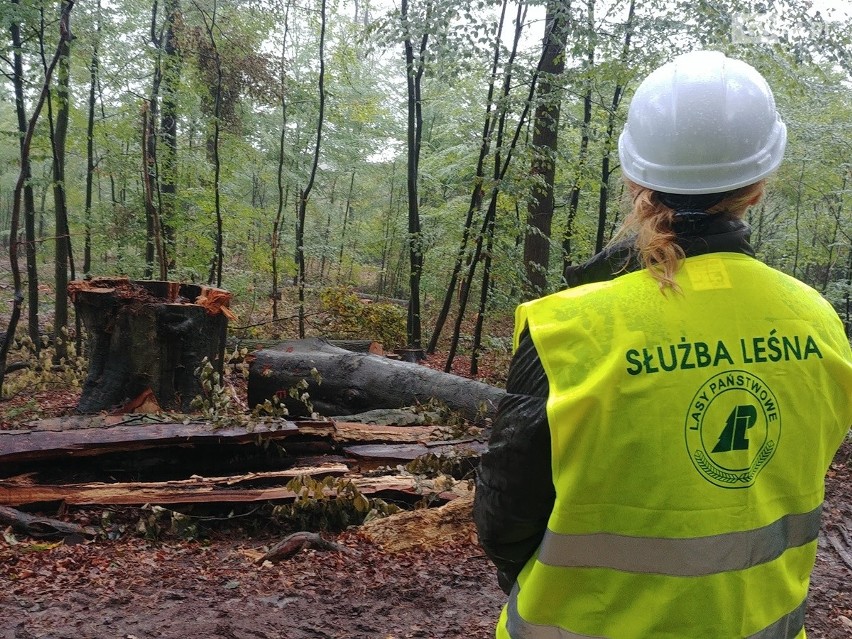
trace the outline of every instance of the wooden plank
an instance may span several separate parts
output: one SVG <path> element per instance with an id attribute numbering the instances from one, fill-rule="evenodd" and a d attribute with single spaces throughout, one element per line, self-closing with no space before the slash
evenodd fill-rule
<path id="1" fill-rule="evenodd" d="M 237 478 L 218 478 L 214 481 L 202 478 L 169 482 L 97 483 L 54 485 L 40 485 L 26 481 L 0 480 L 0 505 L 15 506 L 45 502 L 61 501 L 69 505 L 122 505 L 204 503 L 240 503 L 293 500 L 296 495 L 284 486 L 275 486 L 259 488 L 228 488 L 229 481 L 241 482 L 262 480 L 267 473 L 256 473 L 246 480 L 244 475 Z M 362 494 L 376 496 L 404 493 L 414 496 L 438 494 L 445 498 L 452 498 L 453 494 L 446 492 L 445 487 L 435 487 L 430 480 L 418 479 L 412 476 L 390 476 L 368 477 L 355 476 L 351 480 Z M 280 477 L 290 479 L 294 475 Z"/>

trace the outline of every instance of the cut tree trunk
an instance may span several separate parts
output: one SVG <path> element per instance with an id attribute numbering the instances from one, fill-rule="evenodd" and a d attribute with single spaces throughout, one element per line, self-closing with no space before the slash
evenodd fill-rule
<path id="1" fill-rule="evenodd" d="M 188 411 L 192 400 L 202 392 L 197 372 L 205 357 L 221 373 L 228 319 L 233 316 L 229 309 L 230 293 L 215 288 L 161 281 L 133 281 L 123 278 L 96 278 L 91 280 L 71 282 L 69 289 L 76 310 L 88 333 L 89 371 L 76 409 L 81 413 L 94 413 L 104 410 L 119 409 L 150 389 L 161 408 Z"/>
<path id="2" fill-rule="evenodd" d="M 336 347 L 321 339 L 311 339 L 284 341 L 278 346 L 257 351 L 250 367 L 248 385 L 248 405 L 254 406 L 274 397 L 283 401 L 292 415 L 308 415 L 306 403 L 291 397 L 291 389 L 297 389 L 302 380 L 307 381 L 309 401 L 315 411 L 325 416 L 343 416 L 379 408 L 395 408 L 426 404 L 433 398 L 469 419 L 480 419 L 493 416 L 505 391 L 481 382 L 431 369 L 424 366 L 369 354 L 355 353 Z"/>

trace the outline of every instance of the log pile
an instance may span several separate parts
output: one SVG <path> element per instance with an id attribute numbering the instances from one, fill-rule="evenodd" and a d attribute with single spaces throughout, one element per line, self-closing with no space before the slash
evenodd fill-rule
<path id="1" fill-rule="evenodd" d="M 349 478 L 363 495 L 412 504 L 427 497 L 446 502 L 457 496 L 446 481 L 433 481 L 400 470 L 403 465 L 415 459 L 451 457 L 476 458 L 486 449 L 483 439 L 449 439 L 439 426 L 390 426 L 327 420 L 291 421 L 277 418 L 247 425 L 218 426 L 205 421 L 180 421 L 166 415 L 131 415 L 70 416 L 33 422 L 17 430 L 0 431 L 0 506 L 54 503 L 73 505 L 116 505 L 285 502 L 297 496 L 286 485 L 297 476 L 327 477 L 334 476 Z"/>

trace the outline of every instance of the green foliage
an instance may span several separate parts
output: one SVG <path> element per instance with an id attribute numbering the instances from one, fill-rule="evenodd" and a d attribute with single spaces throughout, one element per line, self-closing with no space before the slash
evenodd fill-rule
<path id="1" fill-rule="evenodd" d="M 405 470 L 412 474 L 432 478 L 436 478 L 443 475 L 452 477 L 458 480 L 472 479 L 480 456 L 476 453 L 461 451 L 447 455 L 437 455 L 431 452 L 417 457 L 405 466 Z"/>
<path id="2" fill-rule="evenodd" d="M 287 488 L 296 493 L 296 498 L 292 503 L 276 506 L 274 510 L 274 519 L 297 530 L 324 531 L 335 532 L 340 531 L 351 525 L 358 525 L 369 519 L 384 516 L 398 512 L 399 508 L 380 499 L 370 499 L 364 496 L 350 480 L 331 476 L 318 480 L 308 476 L 299 476 L 289 482 Z"/>
<path id="3" fill-rule="evenodd" d="M 406 310 L 396 305 L 388 303 L 363 301 L 353 292 L 344 287 L 323 289 L 320 294 L 321 311 L 326 315 L 325 328 L 326 335 L 333 338 L 356 338 L 375 339 L 381 342 L 386 350 L 401 347 L 406 343 Z"/>
<path id="4" fill-rule="evenodd" d="M 88 371 L 88 359 L 77 353 L 75 342 L 68 338 L 68 330 L 63 328 L 61 340 L 67 342 L 68 357 L 56 359 L 56 343 L 43 336 L 40 343 L 37 347 L 28 335 L 22 335 L 12 344 L 6 366 L 17 369 L 7 374 L 3 387 L 4 397 L 8 398 L 24 390 L 31 394 L 49 390 L 66 390 L 75 391 L 80 389 Z M 23 408 L 6 414 L 7 418 L 22 413 Z M 52 327 L 47 326 L 46 330 L 52 333 Z M 32 399 L 29 405 L 37 406 Z"/>
<path id="5" fill-rule="evenodd" d="M 223 374 L 219 372 L 208 358 L 204 357 L 201 364 L 194 372 L 198 377 L 202 392 L 193 399 L 190 405 L 193 409 L 198 410 L 215 425 L 222 427 L 234 424 L 242 424 L 246 418 L 234 406 L 234 391 L 225 384 Z M 248 349 L 236 349 L 231 353 L 225 353 L 224 365 L 231 367 L 232 371 L 247 377 L 248 373 L 248 365 L 245 359 Z"/>
<path id="6" fill-rule="evenodd" d="M 144 505 L 141 510 L 136 526 L 136 533 L 152 542 L 159 542 L 166 534 L 188 541 L 199 539 L 199 527 L 197 519 L 185 514 L 156 505 Z"/>

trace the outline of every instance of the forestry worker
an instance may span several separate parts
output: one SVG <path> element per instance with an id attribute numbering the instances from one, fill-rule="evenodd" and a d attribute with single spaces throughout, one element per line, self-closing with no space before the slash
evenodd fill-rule
<path id="1" fill-rule="evenodd" d="M 575 287 L 519 306 L 516 314 L 515 353 L 488 451 L 479 467 L 474 514 L 482 545 L 497 567 L 500 585 L 509 595 L 497 627 L 497 638 L 528 639 L 789 639 L 806 637 L 803 623 L 810 574 L 815 560 L 825 474 L 852 421 L 852 352 L 837 313 L 814 289 L 755 260 L 744 215 L 763 196 L 764 180 L 781 164 L 787 136 L 767 82 L 753 67 L 715 51 L 684 54 L 653 72 L 636 90 L 619 143 L 620 165 L 633 203 L 619 241 L 569 275 Z"/>

